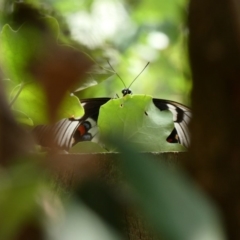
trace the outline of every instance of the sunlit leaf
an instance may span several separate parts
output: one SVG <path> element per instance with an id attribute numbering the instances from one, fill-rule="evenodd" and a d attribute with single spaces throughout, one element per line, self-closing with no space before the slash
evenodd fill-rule
<path id="1" fill-rule="evenodd" d="M 70 1 L 66 0 L 63 0 L 59 1 L 55 1 L 53 2 L 55 9 L 56 9 L 63 14 L 74 12 L 77 10 L 75 9 L 88 9 L 91 5 L 94 0 L 91 0 L 79 2 L 78 0 L 74 0 Z"/>
<path id="2" fill-rule="evenodd" d="M 17 94 L 19 94 L 13 105 L 13 108 L 19 111 L 20 111 L 33 121 L 34 124 L 48 123 L 46 104 L 46 98 L 40 86 L 34 83 L 29 83 L 24 86 L 18 85 L 14 90 L 11 95 L 12 95 L 12 100 L 14 99 Z"/>
<path id="3" fill-rule="evenodd" d="M 58 44 L 57 40 L 59 29 L 57 21 L 53 18 L 43 18 L 41 23 L 45 28 L 41 29 L 38 25 L 34 26 L 29 23 L 25 23 L 15 32 L 9 25 L 5 25 L 1 34 L 1 47 L 0 51 L 1 55 L 1 61 L 4 67 L 5 74 L 17 83 L 30 82 L 37 79 L 41 84 L 45 93 L 48 104 L 45 105 L 47 116 L 52 120 L 56 120 L 55 115 L 59 105 L 67 90 L 71 88 L 75 83 L 82 80 L 86 74 L 87 70 L 93 65 L 93 61 L 91 61 L 87 55 L 72 47 Z"/>
<path id="4" fill-rule="evenodd" d="M 31 76 L 26 70 L 30 60 L 32 59 L 35 54 L 36 57 L 41 49 L 42 51 L 40 42 L 39 33 L 35 30 L 24 25 L 16 31 L 12 29 L 9 25 L 5 25 L 2 29 L 0 39 L 1 43 L 0 52 L 0 56 L 1 64 L 3 65 L 3 69 L 7 74 L 10 79 L 16 83 L 27 82 L 32 80 Z"/>
<path id="5" fill-rule="evenodd" d="M 135 5 L 135 12 L 134 10 L 133 15 L 138 21 L 142 21 L 142 20 L 147 18 L 149 22 L 150 21 L 169 20 L 173 21 L 177 21 L 179 22 L 182 18 L 182 13 L 185 9 L 186 0 L 176 0 L 166 1 L 168 2 L 162 1 L 151 0 L 149 1 L 141 1 L 139 4 Z M 143 12 L 144 14 L 144 19 L 143 16 Z"/>
<path id="6" fill-rule="evenodd" d="M 13 107 L 24 114 L 33 121 L 34 125 L 48 123 L 49 121 L 47 115 L 47 104 L 46 98 L 42 89 L 40 85 L 36 83 L 28 83 L 30 84 L 25 84 L 22 90 L 14 104 Z M 56 113 L 58 113 L 57 118 L 58 119 L 66 118 L 74 116 L 79 116 L 83 115 L 83 110 L 78 98 L 74 96 L 67 93 L 60 106 Z M 20 86 L 18 86 L 12 94 L 14 98 L 20 87 Z"/>
<path id="7" fill-rule="evenodd" d="M 179 144 L 172 144 L 167 142 L 166 139 L 170 134 L 174 127 L 172 114 L 168 111 L 161 111 L 153 104 L 151 96 L 143 95 L 129 95 L 118 99 L 113 99 L 101 107 L 98 122 L 101 136 L 104 138 L 109 136 L 122 139 L 129 143 L 133 144 L 141 151 L 183 151 L 186 149 Z"/>
<path id="8" fill-rule="evenodd" d="M 7 97 L 9 97 L 12 91 L 18 84 L 17 84 L 13 81 L 9 79 L 4 79 L 2 80 L 4 89 L 6 93 Z"/>
<path id="9" fill-rule="evenodd" d="M 60 106 L 57 111 L 57 119 L 67 118 L 72 117 L 77 117 L 82 116 L 84 111 L 82 106 L 80 103 L 79 99 L 74 95 L 67 92 L 64 97 Z"/>
<path id="10" fill-rule="evenodd" d="M 28 22 L 23 24 L 19 29 L 15 30 L 13 29 L 7 24 L 3 27 L 1 32 L 0 39 L 1 43 L 0 50 L 1 55 L 0 56 L 1 64 L 3 65 L 3 69 L 5 73 L 10 79 L 16 83 L 27 82 L 34 80 L 31 72 L 29 72 L 29 65 L 41 56 L 41 54 L 48 50 L 48 44 L 52 44 L 53 40 L 57 45 L 57 38 L 59 34 L 59 26 L 57 20 L 51 17 L 46 17 L 41 19 L 44 26 L 45 25 L 47 29 L 43 30 L 38 27 L 40 26 L 34 26 Z"/>
<path id="11" fill-rule="evenodd" d="M 13 114 L 18 123 L 23 124 L 21 125 L 33 126 L 34 124 L 31 118 L 29 117 L 24 113 L 20 111 L 16 110 L 15 111 L 14 109 Z"/>
<path id="12" fill-rule="evenodd" d="M 33 81 L 34 79 L 29 71 L 29 64 L 39 58 L 40 54 L 46 51 L 47 44 L 51 43 L 48 41 L 53 41 L 57 42 L 57 38 L 59 33 L 59 26 L 57 20 L 52 17 L 45 17 L 38 21 L 42 23 L 42 29 L 39 29 L 39 25 L 34 26 L 31 22 L 26 22 L 18 29 L 12 29 L 12 27 L 7 24 L 3 27 L 1 32 L 0 39 L 1 43 L 0 50 L 0 60 L 4 71 L 7 76 L 13 81 L 17 83 Z M 47 27 L 45 30 L 43 26 Z"/>

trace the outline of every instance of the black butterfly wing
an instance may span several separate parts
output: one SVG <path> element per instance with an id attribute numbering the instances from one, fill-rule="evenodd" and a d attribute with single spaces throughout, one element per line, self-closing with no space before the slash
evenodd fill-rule
<path id="1" fill-rule="evenodd" d="M 67 118 L 63 119 L 52 125 L 38 125 L 33 129 L 33 133 L 38 144 L 44 147 L 54 147 L 58 149 L 69 150 L 72 146 L 81 141 L 90 141 L 97 135 L 98 131 L 96 122 L 98 118 L 100 107 L 104 104 L 110 100 L 110 98 L 92 98 L 88 99 L 82 99 L 81 102 L 85 112 L 83 116 L 79 118 Z"/>
<path id="2" fill-rule="evenodd" d="M 110 98 L 91 98 L 89 99 L 82 99 L 81 102 L 82 106 L 84 107 L 85 113 L 82 117 L 78 118 L 67 118 L 63 119 L 52 125 L 39 125 L 34 128 L 33 132 L 37 141 L 39 145 L 46 147 L 54 147 L 58 149 L 69 150 L 72 146 L 81 141 L 92 141 L 98 132 L 97 125 L 96 123 L 98 118 L 100 107 L 104 104 L 110 100 Z M 179 103 L 172 101 L 160 99 L 153 99 L 153 102 L 158 109 L 162 111 L 167 110 L 171 111 L 173 115 L 173 121 L 175 127 L 167 139 L 168 142 L 174 143 L 178 142 L 186 147 L 190 146 L 190 136 L 188 127 L 191 117 L 191 112 L 189 108 Z M 51 139 L 51 142 L 48 140 Z"/>
<path id="3" fill-rule="evenodd" d="M 188 126 L 192 116 L 189 108 L 179 103 L 173 101 L 160 99 L 155 99 L 154 97 L 153 102 L 158 109 L 162 111 L 167 110 L 171 111 L 173 115 L 173 120 L 175 128 L 173 130 L 169 136 L 168 135 L 167 141 L 173 143 L 179 142 L 181 144 L 186 147 L 189 147 L 190 143 L 190 134 Z"/>

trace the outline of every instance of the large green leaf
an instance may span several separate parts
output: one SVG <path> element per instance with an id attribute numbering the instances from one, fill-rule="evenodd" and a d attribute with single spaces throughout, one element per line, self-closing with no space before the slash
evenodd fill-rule
<path id="1" fill-rule="evenodd" d="M 118 99 L 113 99 L 101 107 L 98 121 L 101 137 L 103 139 L 109 136 L 117 138 L 123 139 L 127 142 L 134 144 L 140 151 L 183 151 L 186 149 L 179 144 L 172 144 L 167 142 L 166 139 L 174 128 L 172 113 L 168 111 L 161 111 L 153 105 L 152 97 L 147 95 L 128 95 Z"/>
<path id="2" fill-rule="evenodd" d="M 122 239 L 118 232 L 116 231 L 109 225 L 103 221 L 99 217 L 93 210 L 88 207 L 82 202 L 79 199 L 77 203 L 75 199 L 75 201 L 71 201 L 65 209 L 64 213 L 64 217 L 57 219 L 54 221 L 48 222 L 47 227 L 48 239 L 55 240 L 75 240 L 79 239 L 86 240 L 95 240 L 93 239 L 102 240 L 120 240 Z"/>
<path id="3" fill-rule="evenodd" d="M 133 16 L 139 21 L 143 21 L 145 18 L 146 20 L 155 22 L 160 20 L 164 21 L 163 20 L 167 19 L 173 21 L 180 22 L 182 19 L 183 12 L 185 11 L 186 1 L 187 0 L 178 0 L 162 1 L 151 0 L 147 1 L 142 1 L 134 7 Z"/>

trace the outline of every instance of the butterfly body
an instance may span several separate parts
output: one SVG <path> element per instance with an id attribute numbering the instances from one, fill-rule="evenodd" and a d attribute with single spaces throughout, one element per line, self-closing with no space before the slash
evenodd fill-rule
<path id="1" fill-rule="evenodd" d="M 132 91 L 128 88 L 124 88 L 122 91 L 123 96 L 125 96 L 129 94 L 132 94 Z"/>
<path id="2" fill-rule="evenodd" d="M 51 145 L 45 140 L 52 136 L 51 146 L 60 149 L 68 150 L 77 143 L 83 141 L 98 141 L 98 128 L 97 124 L 99 117 L 100 108 L 111 100 L 111 98 L 90 98 L 88 99 L 82 99 L 81 103 L 85 111 L 85 113 L 82 117 L 78 118 L 74 118 L 64 119 L 50 126 L 42 125 L 37 126 L 33 131 L 39 144 L 46 147 Z M 179 143 L 186 147 L 188 147 L 190 143 L 190 136 L 188 128 L 188 124 L 191 118 L 191 113 L 189 108 L 179 103 L 172 101 L 162 99 L 152 98 L 152 102 L 156 108 L 160 111 L 159 113 L 166 111 L 170 111 L 172 114 L 173 130 L 169 132 L 167 138 L 164 140 L 170 143 Z M 123 97 L 131 94 L 131 90 L 127 89 L 122 90 Z M 147 111 L 143 110 L 143 115 L 150 117 Z M 110 117 L 112 114 L 114 118 L 115 116 L 109 111 Z M 160 139 L 163 136 L 159 136 Z"/>

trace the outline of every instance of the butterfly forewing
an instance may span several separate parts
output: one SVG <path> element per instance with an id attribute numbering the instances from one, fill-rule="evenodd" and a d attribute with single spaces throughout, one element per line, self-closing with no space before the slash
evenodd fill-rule
<path id="1" fill-rule="evenodd" d="M 84 108 L 85 114 L 79 119 L 84 120 L 85 120 L 90 117 L 96 121 L 97 121 L 99 113 L 99 111 L 100 107 L 111 99 L 112 98 L 91 98 L 87 99 L 81 99 L 81 103 Z"/>
<path id="2" fill-rule="evenodd" d="M 63 119 L 52 125 L 39 125 L 34 128 L 33 133 L 35 137 L 38 144 L 45 147 L 56 148 L 67 150 L 80 141 L 90 141 L 95 138 L 98 132 L 97 127 L 97 121 L 100 107 L 111 99 L 109 98 L 93 98 L 91 99 L 85 99 L 81 100 L 81 103 L 84 108 L 85 112 L 83 116 L 79 118 L 67 118 Z"/>

